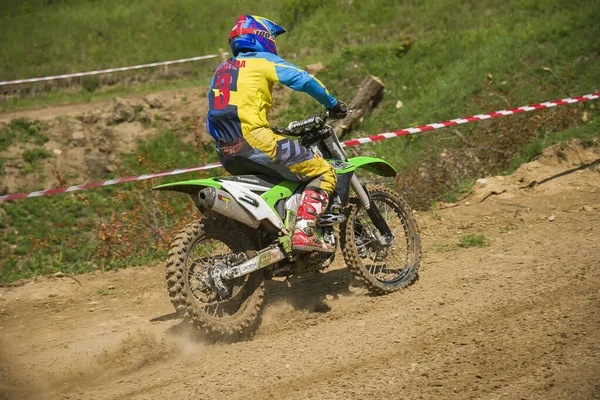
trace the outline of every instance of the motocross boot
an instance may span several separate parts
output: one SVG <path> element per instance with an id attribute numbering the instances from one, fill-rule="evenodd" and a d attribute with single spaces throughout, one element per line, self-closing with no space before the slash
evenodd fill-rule
<path id="1" fill-rule="evenodd" d="M 330 253 L 335 252 L 335 248 L 330 244 L 325 242 L 321 234 L 317 229 L 316 223 L 318 218 L 325 210 L 328 204 L 329 195 L 325 192 L 306 189 L 302 195 L 298 209 L 295 228 L 292 240 L 292 247 L 293 251 L 306 252 L 316 251 Z"/>

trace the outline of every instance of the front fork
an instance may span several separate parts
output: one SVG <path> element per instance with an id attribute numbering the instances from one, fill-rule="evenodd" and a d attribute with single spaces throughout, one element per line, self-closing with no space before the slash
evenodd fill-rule
<path id="1" fill-rule="evenodd" d="M 354 174 L 351 179 L 351 186 L 358 198 L 360 202 L 367 212 L 368 215 L 377 229 L 374 234 L 379 243 L 384 246 L 388 246 L 392 244 L 394 237 L 387 223 L 381 214 L 375 203 L 372 203 L 369 195 L 367 191 Z"/>
<path id="2" fill-rule="evenodd" d="M 393 235 L 388 225 L 375 204 L 371 203 L 369 194 L 360 182 L 355 174 L 351 179 L 351 186 L 356 194 L 371 220 L 377 229 L 374 234 L 379 243 L 383 246 L 387 246 L 391 245 L 394 239 Z M 347 160 L 347 155 L 344 150 L 337 137 L 331 129 L 330 133 L 330 137 L 324 140 L 325 145 L 331 153 L 334 159 L 343 160 Z"/>

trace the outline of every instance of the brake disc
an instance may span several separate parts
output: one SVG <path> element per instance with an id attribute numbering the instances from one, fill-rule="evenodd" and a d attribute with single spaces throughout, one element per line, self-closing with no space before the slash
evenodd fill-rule
<path id="1" fill-rule="evenodd" d="M 198 280 L 202 283 L 204 287 L 215 292 L 221 298 L 232 298 L 237 296 L 243 287 L 243 285 L 236 285 L 236 280 L 231 281 L 227 280 L 223 277 L 225 271 L 247 260 L 246 254 L 242 253 L 234 253 L 226 256 L 219 260 L 215 260 L 214 264 L 206 269 L 205 271 L 197 275 Z"/>

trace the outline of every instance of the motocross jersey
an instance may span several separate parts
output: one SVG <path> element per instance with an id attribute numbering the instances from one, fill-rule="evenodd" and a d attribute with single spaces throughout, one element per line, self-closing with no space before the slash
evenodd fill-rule
<path id="1" fill-rule="evenodd" d="M 318 79 L 276 55 L 265 52 L 248 52 L 243 53 L 220 64 L 213 77 L 208 94 L 209 100 L 209 111 L 206 122 L 207 130 L 217 142 L 230 143 L 259 128 L 270 128 L 267 117 L 272 105 L 272 90 L 274 83 L 280 83 L 298 91 L 306 92 L 327 108 L 334 107 L 338 102 Z"/>

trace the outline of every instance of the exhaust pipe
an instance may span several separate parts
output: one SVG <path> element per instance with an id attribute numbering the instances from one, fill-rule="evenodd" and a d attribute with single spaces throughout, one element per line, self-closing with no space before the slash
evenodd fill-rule
<path id="1" fill-rule="evenodd" d="M 208 187 L 200 190 L 196 198 L 196 204 L 199 208 L 203 207 L 210 210 L 245 224 L 253 228 L 257 228 L 260 223 L 256 218 L 237 202 L 237 201 L 232 195 L 225 191 L 212 187 Z"/>

